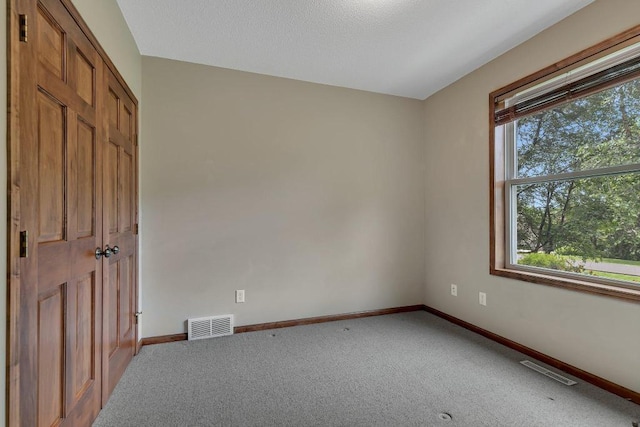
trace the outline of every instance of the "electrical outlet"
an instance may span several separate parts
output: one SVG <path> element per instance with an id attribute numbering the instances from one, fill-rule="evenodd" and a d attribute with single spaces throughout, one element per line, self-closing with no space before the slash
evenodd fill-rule
<path id="1" fill-rule="evenodd" d="M 451 295 L 453 296 L 457 296 L 457 290 L 458 292 L 457 285 L 455 284 L 451 284 Z"/>
<path id="2" fill-rule="evenodd" d="M 483 306 L 485 306 L 487 305 L 486 298 L 486 293 L 482 292 L 479 292 L 479 304 Z"/>
<path id="3" fill-rule="evenodd" d="M 245 301 L 245 291 L 243 290 L 236 290 L 236 303 L 244 303 Z"/>

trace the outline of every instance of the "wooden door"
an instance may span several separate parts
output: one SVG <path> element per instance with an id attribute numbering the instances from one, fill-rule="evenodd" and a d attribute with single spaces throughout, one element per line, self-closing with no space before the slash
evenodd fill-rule
<path id="1" fill-rule="evenodd" d="M 111 393 L 136 348 L 135 312 L 137 289 L 137 232 L 136 101 L 69 0 L 10 0 L 8 17 L 10 42 L 9 57 L 10 94 L 9 133 L 10 208 L 9 269 L 8 421 L 10 426 L 90 426 Z M 120 247 L 117 254 L 97 258 L 96 251 L 103 252 L 107 245 Z"/>
<path id="2" fill-rule="evenodd" d="M 20 331 L 20 424 L 26 426 L 89 425 L 101 408 L 101 388 L 102 262 L 97 262 L 94 251 L 102 245 L 101 141 L 103 134 L 99 120 L 100 93 L 96 84 L 104 79 L 102 59 L 58 0 L 42 0 L 29 8 L 31 38 L 21 51 L 20 142 L 22 190 L 20 216 L 22 229 L 28 233 L 28 253 L 21 263 L 21 300 L 18 327 Z"/>
<path id="3" fill-rule="evenodd" d="M 104 153 L 104 196 L 103 231 L 106 244 L 118 248 L 117 253 L 109 258 L 103 274 L 104 282 L 104 332 L 103 351 L 104 365 L 103 402 L 104 404 L 136 351 L 136 287 L 137 280 L 136 261 L 136 191 L 136 112 L 135 105 L 112 73 L 107 70 L 105 81 L 105 125 L 108 135 Z"/>

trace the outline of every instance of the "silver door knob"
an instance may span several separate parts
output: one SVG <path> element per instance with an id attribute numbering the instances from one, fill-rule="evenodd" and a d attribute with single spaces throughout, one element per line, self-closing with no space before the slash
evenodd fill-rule
<path id="1" fill-rule="evenodd" d="M 105 258 L 109 258 L 112 254 L 112 249 L 107 246 L 105 250 L 103 252 L 98 246 L 95 251 L 95 257 L 98 261 L 103 255 Z"/>
<path id="2" fill-rule="evenodd" d="M 115 246 L 112 248 L 108 245 L 107 244 L 103 252 L 99 247 L 95 249 L 95 256 L 98 261 L 103 255 L 106 258 L 108 258 L 112 255 L 118 254 L 120 250 L 118 246 Z"/>

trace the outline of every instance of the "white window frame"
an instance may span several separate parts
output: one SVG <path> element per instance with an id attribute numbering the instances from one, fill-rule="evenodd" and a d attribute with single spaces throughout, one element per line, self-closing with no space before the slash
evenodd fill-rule
<path id="1" fill-rule="evenodd" d="M 516 260 L 517 254 L 517 187 L 521 185 L 547 183 L 546 182 L 568 181 L 575 179 L 612 176 L 633 173 L 640 173 L 640 163 L 636 163 L 602 168 L 577 171 L 566 173 L 519 178 L 517 172 L 516 128 L 515 121 L 504 125 L 505 157 L 505 233 L 506 238 L 505 247 L 505 264 L 508 269 L 536 272 L 542 271 L 546 274 L 568 278 L 584 280 L 597 283 L 602 282 L 632 288 L 640 288 L 640 283 L 636 285 L 630 282 L 602 277 L 597 277 L 576 273 L 517 264 Z"/>

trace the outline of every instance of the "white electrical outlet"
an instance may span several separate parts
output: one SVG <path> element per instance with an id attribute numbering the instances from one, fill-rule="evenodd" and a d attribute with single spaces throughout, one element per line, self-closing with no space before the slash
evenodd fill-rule
<path id="1" fill-rule="evenodd" d="M 244 303 L 245 301 L 245 291 L 243 290 L 236 290 L 236 303 Z"/>
<path id="2" fill-rule="evenodd" d="M 457 285 L 455 284 L 451 284 L 451 295 L 453 296 L 457 296 L 457 290 L 458 292 Z"/>
<path id="3" fill-rule="evenodd" d="M 486 293 L 482 292 L 479 292 L 479 304 L 483 306 L 485 306 L 487 305 L 486 298 Z"/>

